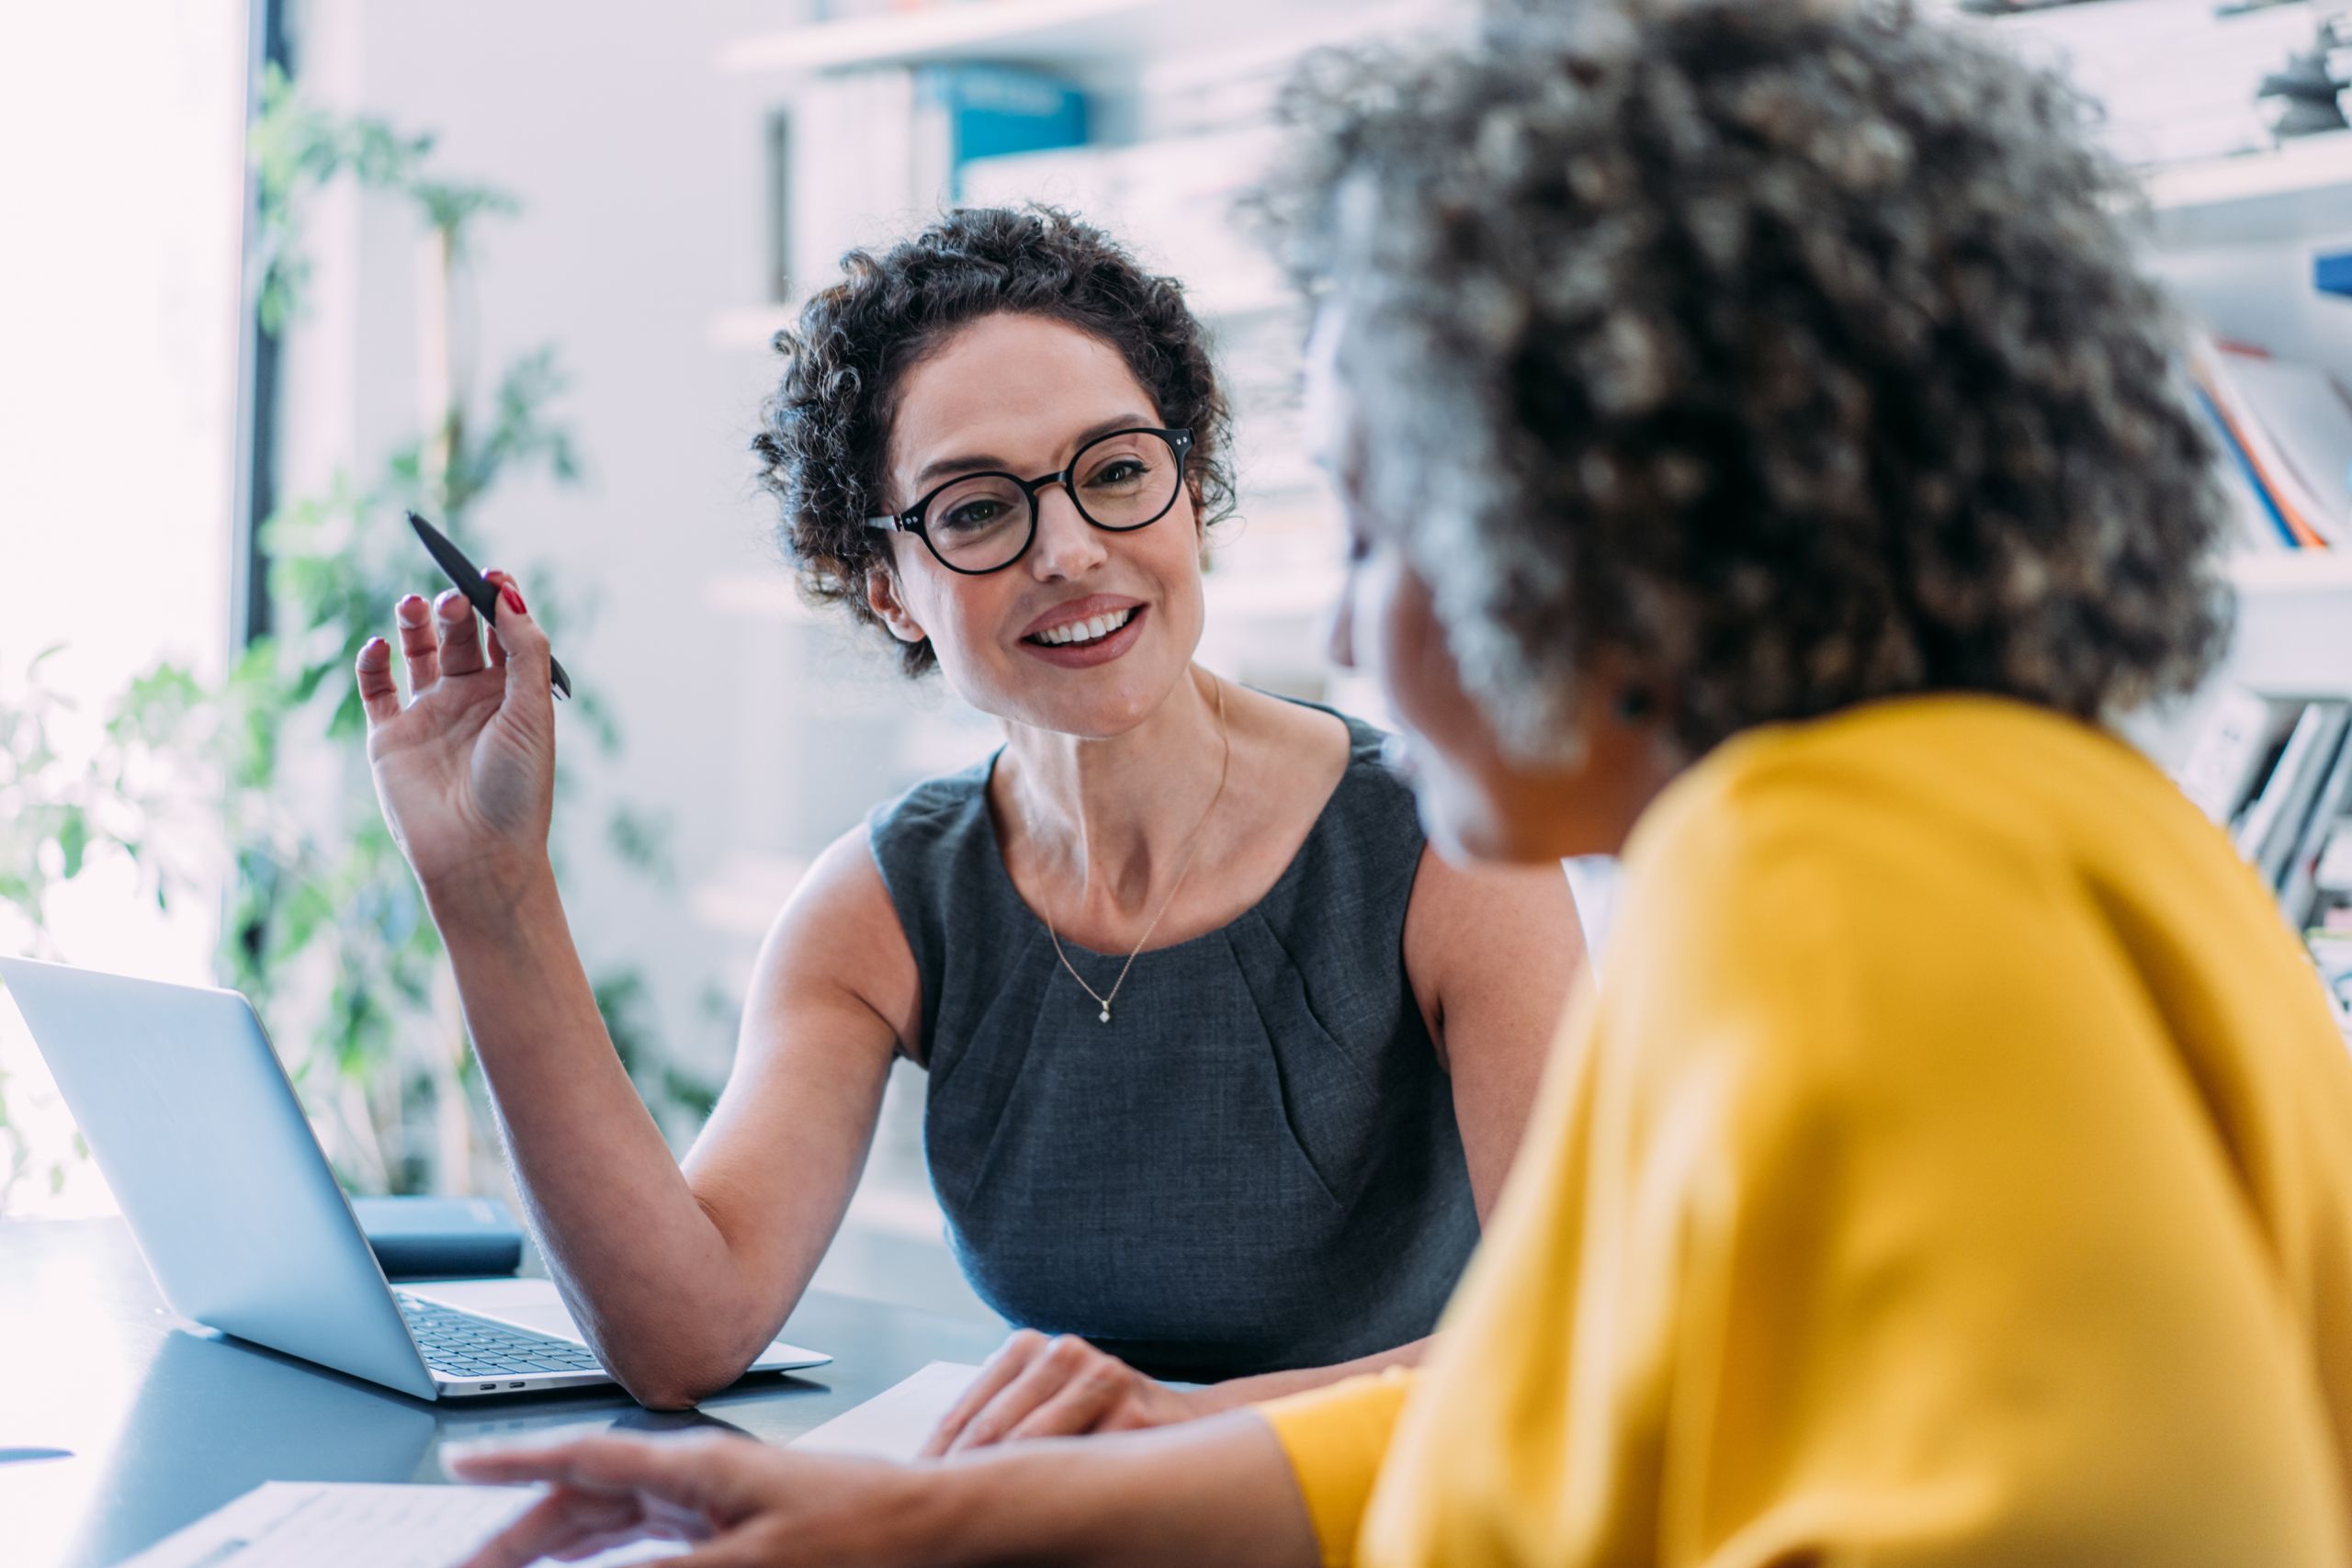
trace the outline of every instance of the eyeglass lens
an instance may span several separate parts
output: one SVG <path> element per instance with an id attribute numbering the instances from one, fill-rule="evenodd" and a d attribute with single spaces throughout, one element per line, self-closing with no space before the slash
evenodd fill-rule
<path id="1" fill-rule="evenodd" d="M 930 545 L 948 566 L 968 572 L 986 571 L 1007 564 L 1026 547 L 1035 525 L 1035 500 L 1023 483 L 1007 474 L 982 473 L 955 482 L 933 496 L 924 513 L 924 531 Z M 1166 438 L 1146 432 L 1124 432 L 1104 437 L 1081 449 L 1071 465 L 1070 479 L 1081 514 L 1099 527 L 1116 530 L 1138 527 L 1154 521 L 1174 503 L 1181 463 Z"/>

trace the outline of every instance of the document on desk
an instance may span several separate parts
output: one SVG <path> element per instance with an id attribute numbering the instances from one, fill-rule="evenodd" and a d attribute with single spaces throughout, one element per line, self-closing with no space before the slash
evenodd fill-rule
<path id="1" fill-rule="evenodd" d="M 935 1360 L 884 1393 L 792 1440 L 789 1447 L 817 1451 L 852 1454 L 901 1461 L 913 1461 L 934 1427 L 978 1374 L 979 1367 Z"/>
<path id="2" fill-rule="evenodd" d="M 535 1488 L 415 1484 L 267 1482 L 122 1563 L 118 1568 L 449 1568 L 520 1515 L 541 1494 Z M 933 1362 L 892 1388 L 797 1438 L 791 1447 L 910 1461 L 980 1369 L 962 1363 Z M 581 1568 L 616 1568 L 682 1554 L 686 1545 L 650 1540 L 619 1548 L 586 1560 Z"/>
<path id="3" fill-rule="evenodd" d="M 118 1568 L 315 1568 L 331 1562 L 340 1568 L 450 1568 L 518 1516 L 541 1495 L 537 1488 L 447 1485 L 267 1482 L 122 1563 Z M 611 1568 L 679 1555 L 689 1549 L 683 1543 L 649 1540 L 588 1558 L 579 1568 Z"/>

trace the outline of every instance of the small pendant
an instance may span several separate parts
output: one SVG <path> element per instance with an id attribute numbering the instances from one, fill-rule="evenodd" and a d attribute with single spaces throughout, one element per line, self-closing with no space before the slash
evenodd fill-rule
<path id="1" fill-rule="evenodd" d="M 1111 1021 L 1111 1012 L 1109 1007 L 1106 1003 L 1102 1008 L 1099 1016 L 1100 1022 L 1106 1024 Z"/>

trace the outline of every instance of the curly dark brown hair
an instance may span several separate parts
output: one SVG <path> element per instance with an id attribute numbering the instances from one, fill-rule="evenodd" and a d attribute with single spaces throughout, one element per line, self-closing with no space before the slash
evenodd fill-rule
<path id="1" fill-rule="evenodd" d="M 1001 312 L 1040 317 L 1083 331 L 1117 352 L 1154 402 L 1162 423 L 1193 431 L 1187 472 L 1196 513 L 1204 526 L 1230 514 L 1234 492 L 1227 457 L 1228 406 L 1213 367 L 1206 333 L 1175 279 L 1151 275 L 1103 231 L 1054 207 L 957 209 L 887 251 L 855 250 L 843 257 L 844 278 L 815 295 L 774 344 L 787 362 L 779 386 L 765 402 L 752 448 L 762 461 L 761 483 L 781 504 L 779 536 L 810 602 L 843 604 L 859 622 L 881 626 L 865 596 L 869 575 L 890 567 L 887 539 L 864 521 L 912 501 L 888 496 L 885 468 L 898 392 L 908 372 L 969 322 Z M 930 643 L 897 643 L 903 671 L 919 676 L 936 663 Z"/>
<path id="2" fill-rule="evenodd" d="M 1261 206 L 1294 271 L 1339 309 L 1341 366 L 1366 437 L 1362 497 L 1426 576 L 1466 682 L 1515 750 L 1555 755 L 1571 745 L 1579 674 L 1606 655 L 1665 699 L 1682 742 L 1698 751 L 1743 728 L 1901 694 L 1949 689 L 2007 694 L 2093 720 L 2195 683 L 2225 643 L 2231 609 L 2211 559 L 2226 514 L 2206 433 L 2181 395 L 2169 313 L 2130 254 L 2130 183 L 2086 138 L 2086 106 L 2059 81 L 1905 5 L 1803 0 L 1524 4 L 1488 10 L 1477 41 L 1442 49 L 1320 56 L 1287 96 L 1299 149 Z"/>

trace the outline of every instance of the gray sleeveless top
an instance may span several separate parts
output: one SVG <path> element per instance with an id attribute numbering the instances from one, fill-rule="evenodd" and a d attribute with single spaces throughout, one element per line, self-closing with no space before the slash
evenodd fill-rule
<path id="1" fill-rule="evenodd" d="M 1011 883 L 986 799 L 994 760 L 918 786 L 870 817 L 869 841 L 922 975 L 922 1058 L 930 1070 L 924 1144 L 953 1247 L 978 1295 L 1013 1324 L 1079 1335 L 1154 1376 L 1199 1382 L 1337 1362 L 1406 1344 L 1431 1330 L 1479 1233 L 1449 1088 L 1402 965 L 1402 927 L 1423 843 L 1408 790 L 1379 763 L 1380 732 L 1350 718 L 1351 763 L 1295 858 L 1260 904 L 1223 929 L 1139 956 L 1108 1023 L 1057 960 L 1046 928 Z M 1107 992 L 1125 957 L 1062 944 L 1097 992 Z"/>

